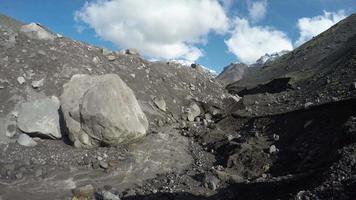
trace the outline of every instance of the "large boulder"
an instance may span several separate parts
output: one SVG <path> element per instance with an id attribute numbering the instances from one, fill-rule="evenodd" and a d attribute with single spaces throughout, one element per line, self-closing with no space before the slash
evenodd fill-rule
<path id="1" fill-rule="evenodd" d="M 50 98 L 42 98 L 20 104 L 19 112 L 17 121 L 17 125 L 20 130 L 25 133 L 35 135 L 41 137 L 56 139 L 60 139 L 61 137 L 60 127 L 59 120 L 59 116 L 58 112 L 60 104 L 58 98 L 54 96 Z"/>
<path id="2" fill-rule="evenodd" d="M 114 146 L 131 143 L 145 136 L 148 128 L 148 122 L 132 90 L 122 81 L 118 75 L 110 74 L 100 76 L 74 75 L 69 82 L 64 85 L 64 90 L 61 96 L 61 106 L 65 122 L 69 132 L 69 139 L 73 142 L 75 147 L 90 147 L 104 145 Z"/>
<path id="3" fill-rule="evenodd" d="M 51 41 L 55 39 L 57 37 L 48 31 L 43 27 L 39 24 L 35 23 L 29 23 L 31 24 L 23 25 L 20 30 L 20 31 L 28 37 L 32 39 L 45 40 L 49 40 Z"/>

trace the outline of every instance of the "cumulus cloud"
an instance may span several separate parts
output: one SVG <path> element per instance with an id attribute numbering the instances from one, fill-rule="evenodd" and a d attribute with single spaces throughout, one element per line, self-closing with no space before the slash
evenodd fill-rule
<path id="1" fill-rule="evenodd" d="M 219 0 L 219 1 L 222 5 L 225 11 L 228 12 L 229 12 L 232 7 L 233 7 L 234 3 L 235 0 Z"/>
<path id="2" fill-rule="evenodd" d="M 278 52 L 284 50 L 292 50 L 293 48 L 292 43 L 285 33 L 282 32 L 269 27 L 255 26 L 251 26 L 247 20 L 237 17 L 234 22 L 234 29 L 231 33 L 231 38 L 225 41 L 226 45 L 227 45 L 230 52 L 237 56 L 240 61 L 249 64 L 254 63 L 255 61 L 266 53 L 271 53 Z"/>
<path id="3" fill-rule="evenodd" d="M 317 16 L 310 18 L 302 18 L 298 20 L 298 24 L 297 25 L 300 33 L 300 37 L 299 38 L 295 43 L 296 47 L 304 43 L 309 40 L 313 37 L 323 32 L 338 22 L 346 17 L 345 12 L 341 10 L 337 12 L 330 12 L 324 11 L 324 15 Z"/>
<path id="4" fill-rule="evenodd" d="M 150 57 L 167 59 L 178 58 L 186 59 L 192 61 L 196 60 L 203 55 L 202 50 L 196 47 L 197 44 L 205 43 L 207 34 L 211 32 L 222 33 L 228 29 L 228 19 L 221 4 L 216 0 L 152 0 L 148 1 L 144 0 L 97 0 L 85 4 L 80 10 L 75 13 L 75 19 L 79 22 L 83 22 L 95 30 L 98 36 L 114 43 L 121 48 L 136 48 L 143 54 Z"/>
<path id="5" fill-rule="evenodd" d="M 248 3 L 248 7 L 249 17 L 253 22 L 256 22 L 261 20 L 266 16 L 267 10 L 267 0 L 253 1 L 250 0 L 246 3 Z"/>

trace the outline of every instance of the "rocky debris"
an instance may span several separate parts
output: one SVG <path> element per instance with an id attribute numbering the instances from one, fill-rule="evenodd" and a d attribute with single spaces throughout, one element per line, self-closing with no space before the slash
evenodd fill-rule
<path id="1" fill-rule="evenodd" d="M 23 146 L 29 147 L 33 147 L 37 145 L 37 142 L 32 139 L 31 137 L 26 134 L 20 134 L 17 140 L 17 143 Z"/>
<path id="2" fill-rule="evenodd" d="M 31 86 L 32 84 L 32 87 L 36 89 L 42 87 L 44 85 L 45 79 L 43 78 L 37 81 L 32 81 Z"/>
<path id="3" fill-rule="evenodd" d="M 64 90 L 61 99 L 62 110 L 67 127 L 69 131 L 69 137 L 76 147 L 87 147 L 96 146 L 103 144 L 115 146 L 126 143 L 131 143 L 145 136 L 148 127 L 148 123 L 145 115 L 142 111 L 132 90 L 121 80 L 119 76 L 111 74 L 100 76 L 74 75 L 69 82 L 64 85 Z M 87 141 L 88 137 L 90 141 Z"/>
<path id="4" fill-rule="evenodd" d="M 167 108 L 166 103 L 163 97 L 154 97 L 153 100 L 154 103 L 157 107 L 158 108 L 163 111 L 166 112 L 167 110 Z"/>
<path id="5" fill-rule="evenodd" d="M 17 125 L 20 130 L 28 134 L 32 134 L 41 137 L 46 137 L 54 139 L 60 139 L 62 136 L 60 130 L 59 120 L 59 116 L 58 112 L 60 104 L 58 98 L 54 96 L 50 98 L 44 98 L 31 101 L 23 103 L 20 106 L 17 122 Z"/>
<path id="6" fill-rule="evenodd" d="M 39 24 L 37 23 L 30 23 L 30 24 L 22 26 L 20 30 L 20 32 L 24 34 L 28 37 L 32 39 L 45 40 L 53 41 L 55 38 L 56 37 Z"/>
<path id="7" fill-rule="evenodd" d="M 186 110 L 187 120 L 193 122 L 197 116 L 198 117 L 201 113 L 201 110 L 198 104 L 194 102 L 192 102 Z"/>
<path id="8" fill-rule="evenodd" d="M 82 186 L 74 189 L 73 190 L 72 192 L 74 196 L 74 198 L 81 199 L 92 199 L 94 197 L 95 189 L 93 185 L 89 184 L 89 185 Z"/>
<path id="9" fill-rule="evenodd" d="M 24 77 L 21 76 L 17 78 L 17 82 L 21 85 L 25 83 L 26 81 Z"/>
<path id="10" fill-rule="evenodd" d="M 3 199 L 68 199 L 70 189 L 94 182 L 95 187 L 88 197 L 74 197 L 73 199 L 95 198 L 103 199 L 105 191 L 110 192 L 107 199 L 118 199 L 123 193 L 123 199 L 325 199 L 352 199 L 355 195 L 356 178 L 352 175 L 356 165 L 355 152 L 355 122 L 354 63 L 354 38 L 356 17 L 343 21 L 319 37 L 257 70 L 246 69 L 239 83 L 233 83 L 243 100 L 236 96 L 230 97 L 223 92 L 212 76 L 199 70 L 199 65 L 186 67 L 172 62 L 149 62 L 140 57 L 117 52 L 103 55 L 101 48 L 90 46 L 68 39 L 57 39 L 52 42 L 31 40 L 21 34 L 15 37 L 16 45 L 8 51 L 6 43 L 14 33 L 3 34 L 6 30 L 0 27 L 0 45 L 5 47 L 6 51 L 0 51 L 0 74 L 8 79 L 8 83 L 0 82 L 5 88 L 0 90 L 0 192 Z M 14 143 L 14 139 L 3 137 L 2 133 L 14 137 L 20 130 L 15 126 L 18 117 L 16 103 L 26 101 L 33 101 L 42 95 L 59 95 L 63 84 L 67 82 L 72 75 L 81 73 L 100 74 L 117 73 L 136 94 L 140 106 L 152 124 L 145 137 L 132 144 L 113 147 L 104 142 L 100 142 L 92 132 L 102 132 L 107 120 L 102 120 L 102 112 L 97 108 L 90 110 L 91 115 L 85 113 L 86 119 L 82 118 L 82 109 L 88 109 L 88 103 L 84 104 L 89 99 L 101 108 L 108 109 L 103 104 L 115 108 L 111 101 L 102 100 L 114 93 L 109 89 L 109 94 L 100 91 L 90 78 L 75 86 L 70 97 L 77 96 L 76 103 L 70 104 L 66 112 L 60 112 L 60 116 L 67 117 L 63 124 L 63 134 L 70 126 L 79 133 L 77 138 L 81 147 L 100 146 L 92 149 L 75 149 L 58 140 L 41 140 L 39 145 L 30 148 Z M 45 77 L 47 82 L 40 90 L 33 90 L 30 85 L 21 85 L 16 82 L 17 76 L 22 76 L 30 83 L 38 78 Z M 164 97 L 169 111 L 163 112 L 154 108 L 153 97 Z M 196 103 L 201 112 L 188 119 L 191 102 Z M 306 102 L 313 102 L 311 109 L 303 109 Z M 115 62 L 109 62 L 109 55 L 116 56 Z M 47 68 L 49 62 L 54 67 Z M 3 143 L 7 138 L 11 143 Z M 29 41 L 32 48 L 27 48 Z"/>

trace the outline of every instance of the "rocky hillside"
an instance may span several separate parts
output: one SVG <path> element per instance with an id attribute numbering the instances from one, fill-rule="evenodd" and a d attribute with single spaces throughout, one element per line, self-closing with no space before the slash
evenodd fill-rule
<path id="1" fill-rule="evenodd" d="M 249 67 L 245 64 L 241 63 L 231 63 L 231 64 L 225 67 L 224 68 L 222 72 L 215 78 L 222 83 L 222 84 L 227 85 L 234 82 L 239 81 L 243 77 L 245 70 Z"/>
<path id="2" fill-rule="evenodd" d="M 272 54 L 264 54 L 266 55 L 260 57 L 255 63 L 249 65 L 242 63 L 232 63 L 224 68 L 222 72 L 215 78 L 220 82 L 225 86 L 231 84 L 240 80 L 245 76 L 248 76 L 248 74 L 252 73 L 259 68 L 264 67 L 262 66 L 267 66 L 273 62 L 289 52 L 289 51 L 284 50 L 286 51 L 277 52 Z"/>
<path id="3" fill-rule="evenodd" d="M 267 63 L 262 67 L 251 67 L 241 64 L 230 65 L 215 79 L 211 73 L 198 65 L 185 66 L 176 62 L 152 62 L 145 60 L 135 48 L 117 52 L 83 43 L 52 32 L 38 23 L 24 24 L 5 16 L 0 17 L 0 199 L 102 199 L 107 200 L 166 199 L 353 199 L 356 194 L 356 99 L 356 15 L 352 15 L 327 31 L 293 51 Z"/>

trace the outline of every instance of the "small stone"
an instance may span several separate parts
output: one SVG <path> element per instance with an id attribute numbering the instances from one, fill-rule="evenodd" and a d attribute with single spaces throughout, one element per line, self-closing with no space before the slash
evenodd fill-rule
<path id="1" fill-rule="evenodd" d="M 207 127 L 208 125 L 208 121 L 205 119 L 203 119 L 203 126 Z"/>
<path id="2" fill-rule="evenodd" d="M 46 55 L 46 52 L 42 50 L 38 50 L 38 52 L 36 52 L 40 55 L 44 55 L 42 56 Z"/>
<path id="3" fill-rule="evenodd" d="M 104 48 L 102 49 L 101 50 L 102 54 L 105 56 L 106 56 L 113 53 L 111 50 Z"/>
<path id="4" fill-rule="evenodd" d="M 336 102 L 339 101 L 339 98 L 335 97 L 331 97 L 332 101 Z"/>
<path id="5" fill-rule="evenodd" d="M 108 191 L 103 191 L 102 194 L 103 200 L 120 200 L 120 198 L 116 195 Z"/>
<path id="6" fill-rule="evenodd" d="M 279 141 L 279 135 L 275 134 L 273 134 L 273 137 L 274 141 Z"/>
<path id="7" fill-rule="evenodd" d="M 33 147 L 37 145 L 37 144 L 31 137 L 26 134 L 20 134 L 20 135 L 17 140 L 17 144 L 18 143 L 23 146 L 29 147 Z"/>
<path id="8" fill-rule="evenodd" d="M 355 90 L 356 90 L 356 82 L 353 82 L 352 85 L 352 89 Z"/>
<path id="9" fill-rule="evenodd" d="M 45 79 L 43 78 L 37 81 L 34 81 L 31 83 L 32 87 L 36 89 L 37 88 L 42 87 L 44 84 Z"/>
<path id="10" fill-rule="evenodd" d="M 155 97 L 153 100 L 154 103 L 157 107 L 158 108 L 161 110 L 165 112 L 167 109 L 166 103 L 164 99 L 161 97 Z"/>
<path id="11" fill-rule="evenodd" d="M 131 49 L 127 49 L 125 52 L 126 54 L 131 55 L 140 55 L 137 49 L 129 48 Z"/>
<path id="12" fill-rule="evenodd" d="M 62 35 L 58 33 L 56 34 L 57 38 L 63 38 L 63 35 Z"/>
<path id="13" fill-rule="evenodd" d="M 43 172 L 42 169 L 37 169 L 35 172 L 35 176 L 38 177 L 42 176 Z"/>
<path id="14" fill-rule="evenodd" d="M 83 133 L 79 136 L 79 138 L 80 142 L 86 145 L 90 145 L 91 144 L 90 139 L 90 138 L 87 134 Z"/>
<path id="15" fill-rule="evenodd" d="M 133 78 L 135 78 L 136 75 L 135 74 L 131 74 L 129 75 Z"/>
<path id="16" fill-rule="evenodd" d="M 193 69 L 197 68 L 197 64 L 193 63 L 191 64 L 191 68 L 195 68 Z"/>
<path id="17" fill-rule="evenodd" d="M 196 85 L 190 84 L 190 89 L 193 91 L 195 91 L 196 87 L 194 86 Z"/>
<path id="18" fill-rule="evenodd" d="M 104 161 L 100 161 L 99 164 L 101 168 L 106 169 L 108 168 L 108 163 Z"/>
<path id="19" fill-rule="evenodd" d="M 21 76 L 17 78 L 18 83 L 21 85 L 25 83 L 26 81 L 24 77 Z"/>
<path id="20" fill-rule="evenodd" d="M 314 104 L 312 102 L 308 102 L 304 104 L 304 108 L 307 109 L 308 109 Z"/>
<path id="21" fill-rule="evenodd" d="M 21 172 L 18 173 L 14 176 L 18 179 L 21 179 L 23 177 L 23 173 Z"/>
<path id="22" fill-rule="evenodd" d="M 278 152 L 278 150 L 275 145 L 271 145 L 269 149 L 269 153 L 272 154 L 274 154 Z"/>
<path id="23" fill-rule="evenodd" d="M 187 116 L 187 120 L 192 122 L 194 121 L 196 117 L 198 117 L 201 113 L 200 107 L 194 102 L 192 103 L 191 103 L 189 107 L 186 111 Z"/>
<path id="24" fill-rule="evenodd" d="M 117 58 L 113 55 L 109 55 L 108 57 L 107 55 L 107 59 L 110 61 L 113 61 Z"/>
<path id="25" fill-rule="evenodd" d="M 211 190 L 215 191 L 216 190 L 218 185 L 220 181 L 218 178 L 212 175 L 206 175 L 204 178 L 204 186 L 210 189 Z"/>
<path id="26" fill-rule="evenodd" d="M 92 61 L 96 64 L 98 64 L 100 61 L 99 57 L 95 56 L 96 57 L 93 57 Z"/>
<path id="27" fill-rule="evenodd" d="M 93 197 L 95 190 L 93 186 L 94 185 L 88 184 L 90 185 L 86 185 L 78 188 L 73 189 L 73 191 L 72 191 L 75 197 L 82 198 L 89 198 Z"/>

